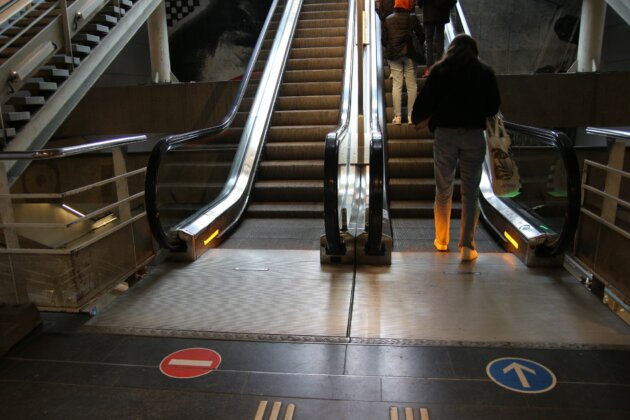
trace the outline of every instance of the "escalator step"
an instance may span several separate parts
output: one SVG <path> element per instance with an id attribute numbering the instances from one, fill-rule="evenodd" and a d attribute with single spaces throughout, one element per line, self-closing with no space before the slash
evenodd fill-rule
<path id="1" fill-rule="evenodd" d="M 305 70 L 328 69 L 338 69 L 343 67 L 344 57 L 328 57 L 326 58 L 297 58 L 288 60 L 286 66 L 286 70 Z"/>
<path id="2" fill-rule="evenodd" d="M 347 18 L 347 7 L 346 10 L 329 10 L 301 11 L 299 19 L 299 23 L 302 23 L 306 21 L 324 21 L 323 24 L 329 24 L 328 20 L 329 21 L 334 20 L 341 20 L 345 22 Z"/>
<path id="3" fill-rule="evenodd" d="M 433 155 L 433 140 L 414 140 L 388 139 L 388 143 L 387 145 L 389 158 L 420 157 L 424 157 L 431 158 Z"/>
<path id="4" fill-rule="evenodd" d="M 331 95 L 336 95 L 340 94 L 342 82 L 319 82 L 297 83 L 283 83 L 280 88 L 279 92 L 279 96 L 283 97 L 286 96 L 300 96 Z"/>
<path id="5" fill-rule="evenodd" d="M 265 146 L 265 153 L 266 159 L 273 160 L 287 160 L 310 159 L 323 159 L 325 146 L 323 139 L 321 141 L 303 142 L 290 142 L 268 143 Z"/>
<path id="6" fill-rule="evenodd" d="M 294 38 L 292 44 L 292 48 L 310 48 L 339 47 L 339 46 L 343 47 L 345 44 L 345 37 L 339 37 L 331 36 L 329 37 L 316 37 L 310 38 L 306 37 L 302 38 Z"/>
<path id="7" fill-rule="evenodd" d="M 273 161 L 267 160 L 260 163 L 259 174 L 259 180 L 280 179 L 297 179 L 297 178 L 313 180 L 319 180 L 323 179 L 324 171 L 324 160 L 299 160 Z"/>
<path id="8" fill-rule="evenodd" d="M 310 20 L 304 20 L 300 19 L 297 25 L 297 29 L 320 28 L 331 28 L 346 27 L 347 22 L 347 18 L 322 18 L 324 19 Z"/>
<path id="9" fill-rule="evenodd" d="M 298 83 L 315 81 L 326 82 L 341 82 L 343 77 L 343 73 L 341 69 L 321 69 L 317 70 L 288 70 L 283 73 L 283 83 Z"/>
<path id="10" fill-rule="evenodd" d="M 255 183 L 252 196 L 255 201 L 272 201 L 285 202 L 289 201 L 308 202 L 317 202 L 323 200 L 323 182 L 320 180 L 283 180 L 279 181 L 273 180 L 260 180 Z"/>
<path id="11" fill-rule="evenodd" d="M 324 28 L 304 28 L 296 30 L 296 37 L 301 38 L 308 38 L 325 37 L 323 38 L 332 37 L 344 37 L 344 43 L 345 41 L 345 36 L 347 31 L 344 24 L 344 27 Z"/>
<path id="12" fill-rule="evenodd" d="M 325 10 L 326 11 L 340 11 L 347 12 L 348 6 L 346 2 L 330 3 L 324 4 L 321 2 L 315 2 L 317 3 L 310 4 L 304 3 L 301 10 L 304 12 L 309 12 Z"/>
<path id="13" fill-rule="evenodd" d="M 333 125 L 339 122 L 339 109 L 309 109 L 307 110 L 290 110 L 274 111 L 271 121 L 272 125 L 280 125 L 284 126 L 297 125 L 325 125 L 329 124 Z"/>
<path id="14" fill-rule="evenodd" d="M 324 215 L 323 203 L 319 202 L 288 202 L 284 203 L 280 202 L 254 202 L 249 204 L 246 210 L 247 216 L 252 217 L 279 218 L 287 218 L 291 217 L 296 218 L 320 218 Z"/>
<path id="15" fill-rule="evenodd" d="M 327 46 L 329 47 L 305 48 L 292 48 L 289 54 L 289 59 L 322 58 L 343 58 L 345 53 L 345 48 L 343 47 Z"/>
<path id="16" fill-rule="evenodd" d="M 318 107 L 322 109 L 330 109 L 338 111 L 340 105 L 341 95 L 327 95 L 325 96 L 288 96 L 280 97 L 276 100 L 275 109 L 276 111 L 291 110 L 298 110 L 313 109 L 315 104 Z"/>
<path id="17" fill-rule="evenodd" d="M 268 132 L 267 139 L 268 143 L 275 142 L 291 142 L 296 140 L 294 139 L 300 139 L 304 141 L 319 141 L 323 142 L 327 134 L 336 129 L 336 124 L 334 125 L 320 125 L 310 126 L 306 125 L 298 126 L 271 126 Z"/>

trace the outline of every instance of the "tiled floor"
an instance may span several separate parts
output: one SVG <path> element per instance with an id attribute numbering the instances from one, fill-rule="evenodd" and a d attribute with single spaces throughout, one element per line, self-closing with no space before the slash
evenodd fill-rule
<path id="1" fill-rule="evenodd" d="M 415 420 L 421 420 L 421 408 L 427 419 L 627 419 L 630 415 L 630 350 L 581 350 L 423 346 L 221 341 L 80 333 L 86 315 L 44 314 L 44 325 L 0 360 L 0 403 L 3 419 L 156 419 L 254 419 L 262 401 L 269 401 L 263 419 L 270 419 L 273 402 L 280 402 L 279 418 L 283 418 L 289 404 L 294 404 L 294 419 L 313 419 L 390 420 L 392 407 L 405 420 L 405 409 L 411 409 Z M 486 364 L 502 357 L 516 357 L 537 361 L 551 370 L 557 378 L 557 386 L 543 394 L 524 394 L 504 389 L 490 380 L 486 373 Z M 222 356 L 222 362 L 216 371 L 194 379 L 173 379 L 161 373 L 158 364 L 173 351 L 192 347 L 212 348 Z"/>

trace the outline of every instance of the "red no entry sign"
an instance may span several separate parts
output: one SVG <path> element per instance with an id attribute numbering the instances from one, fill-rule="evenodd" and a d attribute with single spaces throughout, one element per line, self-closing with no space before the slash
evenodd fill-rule
<path id="1" fill-rule="evenodd" d="M 167 376 L 180 379 L 195 378 L 207 374 L 213 370 L 217 369 L 221 362 L 221 356 L 213 350 L 205 348 L 188 348 L 172 353 L 163 359 L 160 365 L 161 372 Z"/>

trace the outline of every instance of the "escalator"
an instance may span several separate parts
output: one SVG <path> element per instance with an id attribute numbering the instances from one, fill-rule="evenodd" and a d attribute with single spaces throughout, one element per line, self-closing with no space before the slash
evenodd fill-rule
<path id="1" fill-rule="evenodd" d="M 348 12 L 348 2 L 308 0 L 303 5 L 274 110 L 250 204 L 247 209 L 246 216 L 261 218 L 312 218 L 321 219 L 323 215 L 323 195 L 324 139 L 327 133 L 334 129 L 339 119 L 339 108 L 342 85 L 345 37 Z"/>
<path id="2" fill-rule="evenodd" d="M 479 225 L 476 240 L 481 252 L 499 252 L 504 250 L 515 254 L 527 265 L 542 265 L 559 264 L 576 228 L 579 209 L 579 170 L 576 157 L 569 140 L 561 133 L 506 123 L 506 127 L 513 139 L 512 148 L 513 157 L 523 175 L 522 188 L 519 194 L 511 198 L 499 198 L 493 194 L 486 163 L 480 187 L 480 197 L 483 226 Z M 433 204 L 435 185 L 433 177 L 432 138 L 428 131 L 417 131 L 403 121 L 401 125 L 387 124 L 387 158 L 370 162 L 371 166 L 382 165 L 385 176 L 381 181 L 387 185 L 390 203 L 389 212 L 394 232 L 394 250 L 405 251 L 433 251 Z M 383 84 L 385 93 L 383 100 L 387 109 L 381 120 L 382 124 L 393 119 L 391 91 L 391 79 L 385 78 L 378 82 Z M 459 186 L 456 178 L 453 199 L 451 237 L 457 237 L 457 219 L 461 213 Z M 459 3 L 451 27 L 447 29 L 447 35 L 452 36 L 468 27 Z M 418 90 L 422 89 L 424 81 L 418 80 Z M 382 53 L 376 53 L 375 57 L 381 57 Z M 383 65 L 376 60 L 376 66 Z"/>
<path id="3" fill-rule="evenodd" d="M 329 0 L 277 1 L 273 4 L 259 40 L 238 94 L 242 101 L 233 105 L 231 113 L 219 126 L 197 132 L 165 138 L 154 149 L 147 169 L 147 210 L 153 233 L 162 246 L 173 251 L 186 253 L 190 259 L 196 259 L 205 251 L 222 243 L 245 216 L 246 225 L 272 227 L 272 235 L 282 236 L 282 230 L 291 224 L 300 232 L 301 226 L 316 227 L 317 233 L 309 240 L 318 246 L 323 210 L 322 189 L 324 137 L 338 124 L 347 33 L 348 3 Z M 289 218 L 299 219 L 293 224 L 285 222 Z M 270 242 L 268 237 L 262 246 L 268 247 Z"/>

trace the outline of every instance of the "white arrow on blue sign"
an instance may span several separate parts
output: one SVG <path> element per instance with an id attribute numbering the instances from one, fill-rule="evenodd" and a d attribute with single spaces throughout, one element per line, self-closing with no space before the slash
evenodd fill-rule
<path id="1" fill-rule="evenodd" d="M 541 393 L 546 392 L 554 388 L 557 382 L 556 378 L 552 371 L 546 367 L 536 362 L 530 360 L 518 358 L 502 358 L 494 360 L 487 365 L 486 370 L 487 375 L 496 383 L 502 387 L 516 392 L 527 393 Z"/>

